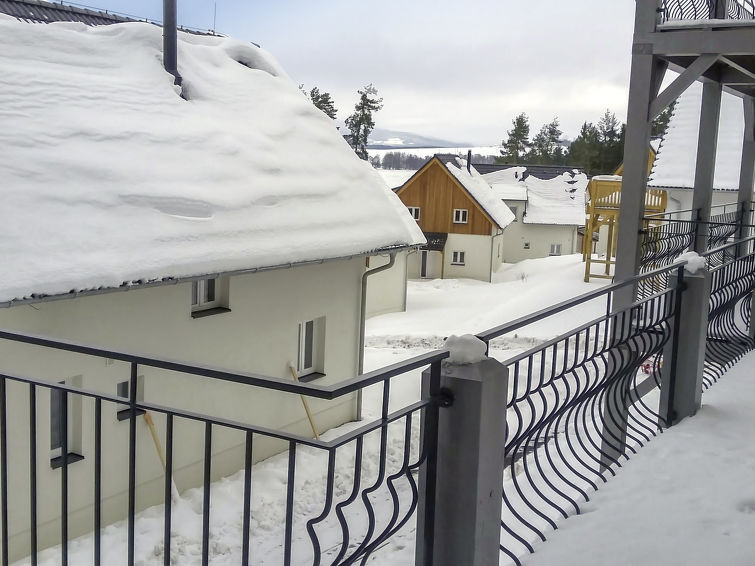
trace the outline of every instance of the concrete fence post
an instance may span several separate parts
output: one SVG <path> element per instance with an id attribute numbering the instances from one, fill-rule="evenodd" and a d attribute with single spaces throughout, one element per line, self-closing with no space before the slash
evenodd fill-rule
<path id="1" fill-rule="evenodd" d="M 508 371 L 501 363 L 484 355 L 486 345 L 472 336 L 460 338 L 478 341 L 482 347 L 479 359 L 471 363 L 456 363 L 451 346 L 452 356 L 443 363 L 441 374 L 441 390 L 443 402 L 439 412 L 437 463 L 434 516 L 426 516 L 424 499 L 428 482 L 426 465 L 421 468 L 419 480 L 419 500 L 417 528 L 416 566 L 426 566 L 428 562 L 424 542 L 426 533 L 433 532 L 432 566 L 488 566 L 499 562 L 506 421 L 506 405 L 508 386 Z M 422 377 L 423 397 L 430 394 L 430 370 L 426 370 Z M 434 525 L 425 525 L 431 520 Z"/>
<path id="2" fill-rule="evenodd" d="M 661 392 L 659 409 L 660 417 L 660 426 L 667 427 L 677 423 L 686 417 L 694 415 L 701 406 L 703 376 L 711 281 L 710 273 L 704 268 L 696 273 L 684 272 L 681 302 L 679 312 L 675 313 L 678 319 L 672 322 L 675 334 L 665 346 L 661 374 Z M 671 277 L 671 286 L 677 285 L 679 275 L 674 273 Z"/>

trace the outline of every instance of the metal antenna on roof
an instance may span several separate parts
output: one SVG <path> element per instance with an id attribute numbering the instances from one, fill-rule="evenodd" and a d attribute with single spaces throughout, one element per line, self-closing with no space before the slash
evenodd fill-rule
<path id="1" fill-rule="evenodd" d="M 472 150 L 470 149 L 468 150 L 467 161 L 467 167 L 468 173 L 472 174 L 471 173 L 471 168 Z"/>
<path id="2" fill-rule="evenodd" d="M 163 0 L 163 60 L 165 69 L 174 76 L 174 84 L 181 85 L 182 80 L 180 75 L 177 70 L 177 0 Z"/>

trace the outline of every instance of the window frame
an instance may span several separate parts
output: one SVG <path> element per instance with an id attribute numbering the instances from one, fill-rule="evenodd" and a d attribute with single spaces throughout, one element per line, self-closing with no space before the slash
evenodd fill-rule
<path id="1" fill-rule="evenodd" d="M 453 224 L 468 224 L 469 209 L 464 209 L 455 208 L 453 211 Z"/>
<path id="2" fill-rule="evenodd" d="M 129 401 L 130 397 L 130 379 L 121 381 L 116 384 L 116 396 L 124 399 L 126 403 L 116 405 L 116 417 L 118 421 L 128 420 L 130 417 L 130 405 Z M 137 403 L 144 401 L 144 375 L 137 375 L 137 386 L 136 399 Z M 136 417 L 145 414 L 145 410 L 137 408 L 136 411 Z M 125 395 L 121 395 L 120 388 L 125 384 Z"/>
<path id="3" fill-rule="evenodd" d="M 325 376 L 325 368 L 324 364 L 325 350 L 326 316 L 321 316 L 298 322 L 297 335 L 296 368 L 298 378 L 304 383 Z"/>
<path id="4" fill-rule="evenodd" d="M 80 395 L 76 395 L 64 389 L 50 387 L 49 392 L 49 426 L 50 442 L 49 455 L 51 469 L 61 468 L 65 462 L 69 464 L 85 459 L 80 453 L 82 445 L 82 404 Z M 54 418 L 53 408 L 57 402 L 62 406 L 58 410 L 58 416 L 62 417 L 61 410 L 63 404 L 59 402 L 64 396 L 66 401 L 66 443 L 67 453 L 64 458 L 62 435 L 59 431 L 60 441 L 58 445 L 53 445 L 55 433 L 54 426 L 56 421 L 62 425 L 62 418 Z M 81 386 L 82 376 L 75 376 L 57 382 L 57 384 L 66 385 Z"/>
<path id="5" fill-rule="evenodd" d="M 563 254 L 561 252 L 562 248 L 562 244 L 560 243 L 551 243 L 550 245 L 550 249 L 549 256 L 559 256 Z M 555 249 L 556 251 L 553 250 Z"/>
<path id="6" fill-rule="evenodd" d="M 192 281 L 191 298 L 191 304 L 192 310 L 203 310 L 219 306 L 220 302 L 219 292 L 219 278 L 205 278 Z M 213 298 L 209 298 L 211 292 Z"/>
<path id="7" fill-rule="evenodd" d="M 457 250 L 452 251 L 452 256 L 451 265 L 462 266 L 466 266 L 465 259 L 465 251 Z"/>
<path id="8" fill-rule="evenodd" d="M 419 221 L 421 216 L 421 209 L 420 207 L 408 206 L 407 208 L 415 221 Z"/>

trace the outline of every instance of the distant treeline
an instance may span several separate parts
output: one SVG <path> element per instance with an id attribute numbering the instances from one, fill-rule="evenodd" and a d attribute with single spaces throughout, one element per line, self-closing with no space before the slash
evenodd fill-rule
<path id="1" fill-rule="evenodd" d="M 371 156 L 369 160 L 373 167 L 378 168 L 396 170 L 417 170 L 429 160 L 429 157 L 425 157 L 397 151 L 395 152 L 387 152 L 382 157 L 378 155 Z M 472 163 L 495 163 L 495 156 L 477 154 L 473 154 L 472 159 Z M 460 155 L 460 157 L 466 158 L 466 155 Z"/>

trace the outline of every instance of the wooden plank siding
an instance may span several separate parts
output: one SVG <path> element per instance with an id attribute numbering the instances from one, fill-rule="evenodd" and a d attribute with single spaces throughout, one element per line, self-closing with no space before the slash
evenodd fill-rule
<path id="1" fill-rule="evenodd" d="M 407 207 L 420 207 L 419 227 L 424 232 L 484 235 L 490 236 L 494 225 L 493 221 L 456 179 L 437 158 L 433 158 L 408 181 L 396 194 Z M 468 209 L 468 222 L 464 224 L 453 223 L 453 209 Z"/>

